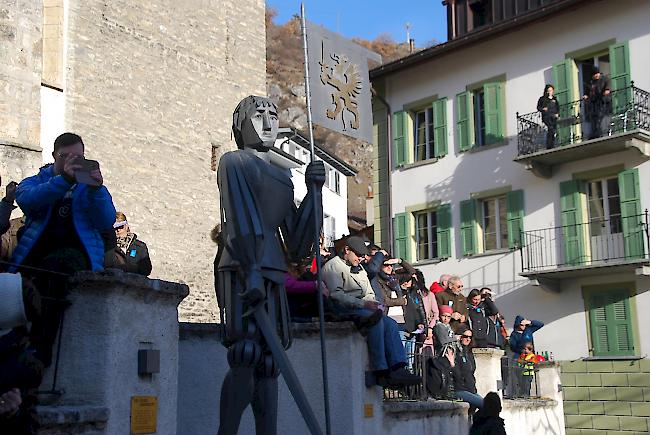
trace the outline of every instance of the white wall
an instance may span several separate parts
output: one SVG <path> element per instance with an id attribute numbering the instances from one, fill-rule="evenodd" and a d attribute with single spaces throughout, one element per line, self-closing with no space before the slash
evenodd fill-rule
<path id="1" fill-rule="evenodd" d="M 570 285 L 559 294 L 551 294 L 529 284 L 527 279 L 522 277 L 519 252 L 462 258 L 459 236 L 460 221 L 459 202 L 471 198 L 469 194 L 511 185 L 512 190 L 524 189 L 525 216 L 524 230 L 545 229 L 559 224 L 559 183 L 572 178 L 572 173 L 621 164 L 627 168 L 638 167 L 641 186 L 650 184 L 650 164 L 635 150 L 586 159 L 554 167 L 551 179 L 538 178 L 513 160 L 517 155 L 517 136 L 516 113 L 534 112 L 545 83 L 551 80 L 550 70 L 553 63 L 565 58 L 564 54 L 610 40 L 629 41 L 631 74 L 636 86 L 650 91 L 650 34 L 646 23 L 650 13 L 650 2 L 624 2 L 604 1 L 528 26 L 521 30 L 453 53 L 386 78 L 386 97 L 394 112 L 406 105 L 435 95 L 448 98 L 447 113 L 449 154 L 435 163 L 392 171 L 392 214 L 404 212 L 407 206 L 438 200 L 452 205 L 452 258 L 437 264 L 419 264 L 428 282 L 436 280 L 442 272 L 461 275 L 467 290 L 485 285 L 496 291 L 498 304 L 510 322 L 517 313 L 544 321 L 547 325 L 538 335 L 536 342 L 539 348 L 552 350 L 557 358 L 570 359 L 588 355 L 584 309 L 579 282 Z M 476 152 L 459 153 L 455 141 L 455 95 L 465 90 L 466 85 L 506 74 L 506 133 L 509 144 Z M 650 189 L 642 189 L 641 201 L 643 209 L 650 206 Z M 638 304 L 645 306 L 650 298 L 643 293 L 636 298 Z M 629 282 L 631 274 L 619 278 Z M 647 323 L 639 317 L 639 328 Z"/>
<path id="2" fill-rule="evenodd" d="M 56 90 L 43 86 L 40 87 L 41 107 L 41 123 L 40 142 L 42 149 L 43 164 L 53 162 L 53 158 L 52 154 L 54 141 L 56 137 L 65 132 L 64 127 L 64 104 L 65 100 L 63 91 Z"/>

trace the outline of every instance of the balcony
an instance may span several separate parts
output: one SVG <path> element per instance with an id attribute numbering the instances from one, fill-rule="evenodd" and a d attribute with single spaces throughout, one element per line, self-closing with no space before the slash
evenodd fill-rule
<path id="1" fill-rule="evenodd" d="M 587 118 L 587 103 L 582 100 L 574 101 L 560 106 L 559 116 L 553 148 L 548 149 L 546 144 L 547 128 L 542 121 L 541 113 L 538 111 L 522 115 L 517 112 L 518 140 L 518 154 L 514 161 L 523 164 L 536 175 L 548 179 L 552 174 L 553 167 L 564 163 L 621 151 L 628 149 L 636 149 L 645 157 L 650 159 L 650 93 L 633 86 L 633 81 L 631 86 L 611 93 L 611 104 L 603 110 L 610 119 L 609 125 L 605 127 L 601 137 L 590 139 L 592 127 Z"/>
<path id="2" fill-rule="evenodd" d="M 521 262 L 521 275 L 528 278 L 548 290 L 560 291 L 560 280 L 595 275 L 628 272 L 645 275 L 650 275 L 650 257 L 649 253 L 650 239 L 648 210 L 642 214 L 626 217 L 619 216 L 608 219 L 593 219 L 589 222 L 527 231 L 522 233 Z"/>

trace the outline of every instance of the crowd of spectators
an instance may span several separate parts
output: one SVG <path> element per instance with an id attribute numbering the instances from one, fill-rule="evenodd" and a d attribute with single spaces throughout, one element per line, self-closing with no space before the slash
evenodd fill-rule
<path id="1" fill-rule="evenodd" d="M 514 385 L 512 395 L 527 396 L 530 392 L 535 360 L 532 334 L 544 324 L 517 316 L 512 333 L 508 334 L 504 317 L 493 299 L 493 292 L 487 287 L 472 289 L 464 296 L 462 279 L 456 275 L 444 274 L 428 287 L 421 271 L 402 259 L 393 257 L 385 250 L 357 236 L 347 237 L 340 252 L 328 252 L 322 249 L 324 263 L 321 287 L 328 318 L 332 320 L 352 320 L 367 338 L 371 367 L 376 373 L 379 385 L 394 387 L 419 383 L 422 379 L 410 373 L 424 373 L 428 395 L 435 398 L 455 398 L 469 403 L 471 412 L 484 406 L 484 398 L 477 394 L 475 374 L 476 365 L 472 348 L 502 348 L 508 354 L 506 367 L 516 369 L 503 374 L 504 379 Z M 317 279 L 312 261 L 306 261 L 301 270 L 294 269 L 287 275 L 286 286 L 293 321 L 310 321 L 317 313 Z M 485 424 L 497 424 L 492 409 L 483 414 Z M 423 363 L 423 371 L 413 370 L 416 358 Z"/>
<path id="2" fill-rule="evenodd" d="M 37 401 L 36 389 L 40 385 L 44 370 L 53 363 L 53 348 L 65 311 L 69 305 L 67 284 L 69 276 L 78 271 L 115 268 L 144 275 L 151 274 L 151 264 L 146 246 L 130 229 L 123 213 L 116 212 L 111 195 L 105 186 L 99 163 L 85 158 L 85 147 L 81 137 L 72 133 L 63 133 L 54 142 L 53 163 L 43 166 L 38 173 L 17 183 L 13 181 L 6 185 L 4 198 L 0 202 L 0 284 L 4 296 L 0 300 L 0 433 L 23 434 L 36 434 L 37 426 L 34 412 Z M 20 218 L 11 219 L 16 203 L 24 215 Z"/>

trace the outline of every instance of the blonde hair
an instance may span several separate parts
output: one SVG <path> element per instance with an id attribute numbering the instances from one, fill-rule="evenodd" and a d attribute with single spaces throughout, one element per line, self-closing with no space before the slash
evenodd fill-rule
<path id="1" fill-rule="evenodd" d="M 127 221 L 127 218 L 123 212 L 119 211 L 117 211 L 116 214 L 116 221 Z"/>

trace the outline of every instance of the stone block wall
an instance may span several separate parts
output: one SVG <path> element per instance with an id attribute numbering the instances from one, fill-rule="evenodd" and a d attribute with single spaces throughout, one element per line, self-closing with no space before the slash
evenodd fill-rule
<path id="1" fill-rule="evenodd" d="M 20 181 L 24 176 L 33 174 L 41 161 L 39 140 L 40 130 L 40 93 L 42 58 L 41 36 L 42 28 L 42 1 L 15 0 L 0 3 L 0 89 L 0 174 L 3 179 L 3 186 L 10 181 Z"/>
<path id="2" fill-rule="evenodd" d="M 621 434 L 646 433 L 650 428 L 650 359 L 621 361 L 587 361 L 581 360 L 562 363 L 562 382 L 564 394 L 564 406 L 567 435 L 602 434 Z"/>
<path id="3" fill-rule="evenodd" d="M 217 320 L 217 310 L 213 286 L 212 264 L 216 249 L 208 234 L 220 218 L 216 174 L 210 169 L 212 145 L 219 145 L 219 154 L 235 148 L 230 136 L 232 113 L 240 99 L 250 94 L 265 95 L 265 5 L 263 0 L 158 0 L 153 2 L 70 0 L 67 4 L 65 95 L 65 128 L 81 135 L 86 145 L 87 157 L 98 160 L 117 209 L 126 213 L 133 230 L 148 244 L 153 264 L 152 277 L 184 282 L 190 286 L 191 294 L 181 305 L 180 319 L 198 322 Z"/>

